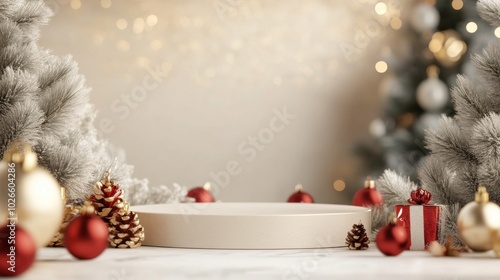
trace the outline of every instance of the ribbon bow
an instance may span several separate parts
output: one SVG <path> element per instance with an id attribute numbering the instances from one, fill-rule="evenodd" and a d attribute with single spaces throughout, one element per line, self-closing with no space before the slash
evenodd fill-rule
<path id="1" fill-rule="evenodd" d="M 427 191 L 420 188 L 419 189 L 411 191 L 411 195 L 410 193 L 411 198 L 407 200 L 410 204 L 419 205 L 425 205 L 429 203 L 431 199 L 432 196 L 430 192 Z"/>

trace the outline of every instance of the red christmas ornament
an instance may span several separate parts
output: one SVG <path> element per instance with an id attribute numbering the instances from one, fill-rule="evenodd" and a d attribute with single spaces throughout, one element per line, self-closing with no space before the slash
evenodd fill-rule
<path id="1" fill-rule="evenodd" d="M 305 192 L 302 191 L 303 188 L 302 185 L 298 184 L 295 188 L 295 193 L 294 193 L 289 197 L 287 202 L 292 203 L 314 203 L 314 199 L 313 198 L 309 193 Z"/>
<path id="2" fill-rule="evenodd" d="M 396 221 L 393 222 L 379 229 L 376 238 L 376 244 L 379 250 L 383 253 L 388 256 L 394 256 L 398 255 L 406 249 L 408 244 L 409 240 L 407 233 L 403 227 L 396 224 Z"/>
<path id="3" fill-rule="evenodd" d="M 64 242 L 65 246 L 72 255 L 80 259 L 93 259 L 102 253 L 108 246 L 108 240 L 109 234 L 107 225 L 100 217 L 94 214 L 94 208 L 89 205 L 85 205 L 81 211 L 82 214 L 71 221 L 68 225 L 66 229 Z"/>
<path id="4" fill-rule="evenodd" d="M 366 179 L 364 188 L 357 191 L 353 199 L 353 205 L 358 206 L 364 206 L 379 205 L 383 203 L 383 199 L 381 195 L 378 191 L 375 186 L 375 181 L 373 180 L 367 180 Z"/>
<path id="5" fill-rule="evenodd" d="M 21 274 L 30 268 L 35 260 L 37 246 L 33 238 L 29 234 L 29 233 L 16 224 L 9 224 L 0 228 L 0 276 L 16 276 Z"/>
<path id="6" fill-rule="evenodd" d="M 188 192 L 187 197 L 195 198 L 195 202 L 200 203 L 209 202 L 207 203 L 214 202 L 216 201 L 210 191 L 211 187 L 210 183 L 207 182 L 203 187 L 196 187 L 192 189 Z"/>
<path id="7" fill-rule="evenodd" d="M 411 198 L 407 201 L 411 204 L 421 205 L 425 205 L 429 203 L 431 199 L 432 196 L 430 192 L 427 191 L 420 188 L 419 189 L 411 191 Z"/>

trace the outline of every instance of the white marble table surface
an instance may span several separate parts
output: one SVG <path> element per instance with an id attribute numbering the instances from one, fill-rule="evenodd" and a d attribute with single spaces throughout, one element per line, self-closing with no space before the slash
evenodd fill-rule
<path id="1" fill-rule="evenodd" d="M 56 279 L 106 280 L 195 279 L 274 279 L 295 280 L 318 279 L 444 279 L 452 280 L 473 279 L 500 279 L 500 259 L 495 259 L 492 252 L 481 254 L 467 254 L 460 258 L 436 258 L 425 252 L 415 252 L 407 251 L 396 257 L 385 257 L 376 248 L 371 248 L 367 251 L 350 251 L 346 248 L 340 248 L 301 250 L 209 250 L 148 247 L 143 246 L 137 249 L 108 249 L 96 259 L 84 261 L 74 259 L 64 248 L 44 248 L 39 250 L 36 262 L 31 269 L 17 279 L 49 280 Z"/>

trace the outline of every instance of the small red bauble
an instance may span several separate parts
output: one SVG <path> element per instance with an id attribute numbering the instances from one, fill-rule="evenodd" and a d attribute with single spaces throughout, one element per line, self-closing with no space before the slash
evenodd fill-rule
<path id="1" fill-rule="evenodd" d="M 215 200 L 211 192 L 210 191 L 210 187 L 211 189 L 210 183 L 206 183 L 203 187 L 196 187 L 188 191 L 187 197 L 194 198 L 196 203 L 197 202 L 202 202 L 200 203 L 207 202 L 215 202 Z"/>
<path id="2" fill-rule="evenodd" d="M 406 230 L 401 226 L 397 225 L 393 222 L 379 229 L 376 238 L 376 244 L 378 249 L 383 253 L 388 256 L 394 256 L 398 255 L 406 249 L 408 244 L 409 239 Z"/>
<path id="3" fill-rule="evenodd" d="M 92 259 L 100 255 L 108 246 L 108 242 L 109 232 L 106 223 L 98 216 L 94 214 L 93 207 L 86 205 L 82 210 L 83 214 L 75 218 L 68 225 L 65 234 L 65 241 L 64 239 L 65 246 L 72 255 L 80 259 Z"/>
<path id="4" fill-rule="evenodd" d="M 16 224 L 11 224 L 0 227 L 0 276 L 16 276 L 21 274 L 31 267 L 35 259 L 37 246 L 33 238 L 29 234 L 29 233 Z"/>
<path id="5" fill-rule="evenodd" d="M 357 191 L 353 199 L 353 205 L 358 206 L 364 206 L 379 205 L 383 203 L 383 199 L 381 195 L 378 191 L 375 186 L 375 181 L 373 180 L 367 180 L 366 179 L 364 188 Z"/>
<path id="6" fill-rule="evenodd" d="M 314 203 L 314 199 L 313 198 L 309 193 L 305 192 L 302 191 L 303 188 L 302 185 L 298 184 L 295 188 L 296 191 L 289 197 L 287 202 L 292 203 Z"/>

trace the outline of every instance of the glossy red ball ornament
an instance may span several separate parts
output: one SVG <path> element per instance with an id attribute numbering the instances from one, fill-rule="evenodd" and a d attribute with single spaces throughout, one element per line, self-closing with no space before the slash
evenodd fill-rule
<path id="1" fill-rule="evenodd" d="M 187 197 L 194 198 L 196 203 L 202 203 L 206 202 L 210 203 L 211 202 L 215 202 L 215 200 L 211 192 L 210 191 L 211 187 L 210 183 L 206 183 L 203 187 L 196 187 L 188 191 Z"/>
<path id="2" fill-rule="evenodd" d="M 381 194 L 378 191 L 375 186 L 375 181 L 373 180 L 367 180 L 366 179 L 364 188 L 357 191 L 353 199 L 353 205 L 358 206 L 372 206 L 379 205 L 383 203 L 383 199 Z"/>
<path id="3" fill-rule="evenodd" d="M 314 199 L 313 198 L 309 193 L 305 192 L 302 191 L 303 188 L 302 185 L 298 184 L 295 188 L 296 191 L 289 197 L 287 202 L 292 203 L 314 203 Z"/>
<path id="4" fill-rule="evenodd" d="M 0 229 L 0 276 L 16 276 L 21 274 L 30 268 L 35 260 L 37 246 L 34 240 L 27 231 L 23 229 L 17 224 L 10 224 L 3 226 Z"/>
<path id="5" fill-rule="evenodd" d="M 378 249 L 383 253 L 388 256 L 394 256 L 398 255 L 406 249 L 408 244 L 409 238 L 406 231 L 403 227 L 398 225 L 393 222 L 381 228 L 378 232 L 376 238 L 376 244 Z"/>
<path id="6" fill-rule="evenodd" d="M 93 207 L 86 205 L 82 210 L 82 214 L 71 221 L 68 225 L 66 229 L 64 242 L 65 246 L 72 255 L 80 259 L 92 259 L 100 255 L 108 246 L 108 242 L 109 232 L 106 223 L 98 216 L 94 214 Z"/>

